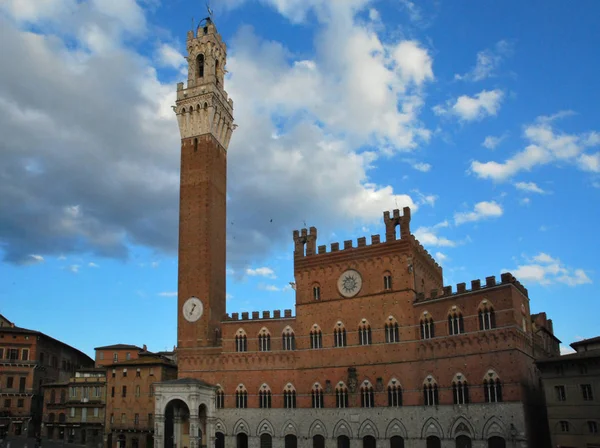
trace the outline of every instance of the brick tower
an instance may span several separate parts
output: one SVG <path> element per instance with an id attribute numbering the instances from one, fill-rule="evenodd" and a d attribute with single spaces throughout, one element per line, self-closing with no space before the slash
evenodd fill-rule
<path id="1" fill-rule="evenodd" d="M 224 79 L 226 59 L 226 46 L 211 19 L 204 19 L 195 32 L 190 30 L 187 35 L 188 71 L 187 88 L 182 82 L 177 85 L 177 100 L 175 108 L 181 136 L 181 159 L 178 284 L 178 348 L 185 358 L 185 351 L 197 347 L 210 347 L 215 345 L 220 333 L 220 322 L 226 310 L 226 199 L 227 149 L 234 128 L 233 119 L 233 103 L 224 90 Z"/>

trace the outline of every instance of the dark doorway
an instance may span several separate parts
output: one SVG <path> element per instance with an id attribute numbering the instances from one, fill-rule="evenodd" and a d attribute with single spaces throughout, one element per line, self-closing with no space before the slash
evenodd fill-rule
<path id="1" fill-rule="evenodd" d="M 216 432 L 215 447 L 216 448 L 224 448 L 225 446 L 225 437 L 223 433 L 221 432 Z"/>
<path id="2" fill-rule="evenodd" d="M 236 437 L 236 448 L 248 448 L 248 436 L 244 433 L 238 433 Z"/>
<path id="3" fill-rule="evenodd" d="M 260 435 L 260 448 L 272 448 L 272 438 L 270 434 L 264 433 Z"/>
<path id="4" fill-rule="evenodd" d="M 455 447 L 458 448 L 470 448 L 472 447 L 472 443 L 470 437 L 463 435 L 461 435 L 456 438 L 455 443 Z"/>
<path id="5" fill-rule="evenodd" d="M 506 448 L 506 443 L 504 438 L 495 436 L 488 439 L 488 448 Z"/>
<path id="6" fill-rule="evenodd" d="M 337 441 L 337 448 L 350 448 L 350 441 L 348 437 L 346 436 L 338 436 Z"/>
<path id="7" fill-rule="evenodd" d="M 86 443 L 86 431 L 87 430 L 83 429 L 81 431 L 81 443 L 84 444 Z"/>
<path id="8" fill-rule="evenodd" d="M 316 435 L 314 436 L 313 437 L 313 448 L 325 448 L 325 440 L 323 436 L 321 435 Z"/>
<path id="9" fill-rule="evenodd" d="M 285 448 L 297 448 L 297 437 L 294 435 L 293 435 L 290 434 L 285 436 Z"/>
<path id="10" fill-rule="evenodd" d="M 363 448 L 376 448 L 376 439 L 372 436 L 367 436 L 363 437 Z"/>
<path id="11" fill-rule="evenodd" d="M 404 440 L 402 437 L 398 436 L 393 436 L 390 440 L 390 448 L 404 448 Z"/>
<path id="12" fill-rule="evenodd" d="M 132 439 L 131 440 L 131 447 L 134 448 L 139 448 L 139 443 L 138 438 L 134 438 Z"/>
<path id="13" fill-rule="evenodd" d="M 168 403 L 165 409 L 164 432 L 164 448 L 183 448 L 185 440 L 190 436 L 189 431 L 189 420 L 190 414 L 189 409 L 186 403 L 179 399 L 174 399 Z M 175 434 L 175 418 L 180 422 L 178 426 L 179 430 L 179 434 Z"/>
<path id="14" fill-rule="evenodd" d="M 439 438 L 435 436 L 428 436 L 426 440 L 426 447 L 429 448 L 441 448 L 441 442 Z"/>

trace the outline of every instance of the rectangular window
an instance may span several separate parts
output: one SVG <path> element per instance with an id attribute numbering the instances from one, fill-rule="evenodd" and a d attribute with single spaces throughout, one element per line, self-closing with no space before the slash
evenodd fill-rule
<path id="1" fill-rule="evenodd" d="M 583 399 L 585 401 L 593 401 L 593 393 L 591 384 L 583 384 L 582 383 L 581 388 Z"/>
<path id="2" fill-rule="evenodd" d="M 102 352 L 99 352 L 99 360 L 104 360 L 104 352 L 100 351 Z"/>
<path id="3" fill-rule="evenodd" d="M 555 390 L 556 396 L 557 401 L 566 401 L 566 395 L 565 386 L 561 385 L 559 386 L 555 386 Z"/>
<path id="4" fill-rule="evenodd" d="M 152 383 L 149 387 L 149 394 L 151 397 L 154 396 L 154 389 Z"/>
<path id="5" fill-rule="evenodd" d="M 82 422 L 86 422 L 87 420 L 87 408 L 83 407 L 82 409 L 81 407 L 81 420 Z"/>
<path id="6" fill-rule="evenodd" d="M 19 360 L 19 351 L 20 350 L 11 348 L 8 353 L 8 359 L 11 360 Z"/>
<path id="7" fill-rule="evenodd" d="M 77 393 L 76 387 L 72 386 L 69 390 L 69 396 L 72 397 L 76 397 Z"/>
<path id="8" fill-rule="evenodd" d="M 123 377 L 127 377 L 127 369 L 123 369 Z"/>
<path id="9" fill-rule="evenodd" d="M 153 426 L 153 415 L 154 414 L 150 413 L 148 415 L 148 426 L 151 427 Z"/>
<path id="10" fill-rule="evenodd" d="M 569 432 L 569 422 L 565 421 L 560 421 L 560 425 L 562 433 L 563 432 Z"/>
<path id="11" fill-rule="evenodd" d="M 391 290 L 392 288 L 392 279 L 391 275 L 388 275 L 384 276 L 384 289 L 387 290 Z"/>
<path id="12" fill-rule="evenodd" d="M 136 385 L 135 394 L 136 397 L 140 397 L 140 386 L 138 385 Z"/>
<path id="13" fill-rule="evenodd" d="M 24 399 L 18 399 L 17 402 L 17 407 L 19 408 L 23 408 L 24 406 Z"/>
<path id="14" fill-rule="evenodd" d="M 10 408 L 11 406 L 11 399 L 5 399 L 4 402 L 4 407 L 6 408 Z"/>
<path id="15" fill-rule="evenodd" d="M 70 409 L 70 417 L 73 417 L 71 418 L 75 417 L 75 409 L 76 408 L 72 407 Z"/>
<path id="16" fill-rule="evenodd" d="M 314 286 L 313 289 L 313 296 L 314 300 L 320 300 L 320 287 L 318 286 Z"/>
<path id="17" fill-rule="evenodd" d="M 93 415 L 94 417 L 98 417 L 99 415 L 99 408 L 95 407 L 97 408 L 92 408 L 94 409 L 93 411 Z"/>
<path id="18" fill-rule="evenodd" d="M 9 389 L 12 389 L 14 384 L 14 378 L 12 377 L 7 377 L 6 387 Z"/>
<path id="19" fill-rule="evenodd" d="M 135 414 L 134 415 L 134 425 L 136 425 L 136 427 L 139 423 L 139 414 L 137 413 Z"/>
<path id="20" fill-rule="evenodd" d="M 154 371 L 153 367 L 150 367 L 149 370 L 149 376 L 154 376 Z"/>
<path id="21" fill-rule="evenodd" d="M 111 413 L 110 418 L 110 423 L 113 424 L 114 424 L 114 414 Z"/>
<path id="22" fill-rule="evenodd" d="M 112 369 L 112 378 L 115 378 L 116 376 L 116 370 L 114 369 Z"/>
<path id="23" fill-rule="evenodd" d="M 126 397 L 127 395 L 127 386 L 122 386 L 122 397 Z"/>
<path id="24" fill-rule="evenodd" d="M 588 421 L 588 429 L 590 433 L 597 434 L 598 432 L 598 425 L 596 421 Z"/>
<path id="25" fill-rule="evenodd" d="M 138 368 L 136 371 L 136 377 L 140 378 L 141 376 L 141 370 Z"/>
<path id="26" fill-rule="evenodd" d="M 4 348 L 0 348 L 0 360 L 3 359 L 4 359 Z"/>
<path id="27" fill-rule="evenodd" d="M 19 380 L 19 392 L 24 393 L 25 391 L 26 386 L 26 382 L 27 378 L 25 377 L 20 377 Z"/>
<path id="28" fill-rule="evenodd" d="M 113 353 L 113 362 L 118 362 L 118 353 Z"/>
<path id="29" fill-rule="evenodd" d="M 130 352 L 127 352 L 126 355 L 126 360 L 130 360 L 131 359 L 131 355 Z"/>
<path id="30" fill-rule="evenodd" d="M 114 397 L 115 395 L 115 389 L 114 385 L 111 389 L 111 397 Z"/>
<path id="31" fill-rule="evenodd" d="M 125 423 L 126 421 L 126 415 L 127 414 L 123 413 L 121 415 L 121 423 Z"/>
<path id="32" fill-rule="evenodd" d="M 29 349 L 22 349 L 22 354 L 21 359 L 24 361 L 28 361 L 29 359 Z"/>

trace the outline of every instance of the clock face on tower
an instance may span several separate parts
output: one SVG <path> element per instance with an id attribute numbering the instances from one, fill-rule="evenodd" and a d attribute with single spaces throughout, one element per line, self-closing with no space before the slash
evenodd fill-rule
<path id="1" fill-rule="evenodd" d="M 182 312 L 186 320 L 190 322 L 194 322 L 198 320 L 202 316 L 203 312 L 203 305 L 199 298 L 194 297 L 190 297 L 192 298 L 187 299 L 182 308 Z"/>
<path id="2" fill-rule="evenodd" d="M 358 271 L 352 270 L 347 270 L 340 276 L 337 283 L 340 294 L 345 297 L 352 297 L 356 295 L 360 290 L 362 286 L 362 280 L 361 276 Z"/>

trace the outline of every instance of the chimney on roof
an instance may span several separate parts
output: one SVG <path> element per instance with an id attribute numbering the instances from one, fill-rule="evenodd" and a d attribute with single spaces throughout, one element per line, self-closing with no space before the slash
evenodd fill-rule
<path id="1" fill-rule="evenodd" d="M 147 347 L 145 343 L 143 346 L 143 351 L 146 352 L 147 351 Z"/>

